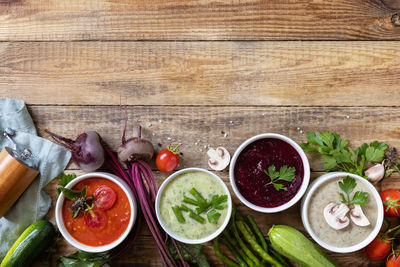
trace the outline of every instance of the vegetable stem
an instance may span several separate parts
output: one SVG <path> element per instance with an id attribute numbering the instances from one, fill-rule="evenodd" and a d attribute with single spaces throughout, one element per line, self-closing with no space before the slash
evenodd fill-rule
<path id="1" fill-rule="evenodd" d="M 218 240 L 219 239 L 218 237 L 214 239 L 213 242 L 214 251 L 217 256 L 218 257 L 226 264 L 230 267 L 240 267 L 240 265 L 239 265 L 228 257 L 222 254 L 220 250 L 219 251 L 219 247 Z"/>
<path id="2" fill-rule="evenodd" d="M 223 237 L 222 236 L 221 240 L 224 245 L 230 250 L 232 254 L 238 262 L 240 267 L 247 267 L 247 265 L 246 263 L 239 254 L 235 247 L 230 244 L 228 240 Z"/>
<path id="3" fill-rule="evenodd" d="M 258 253 L 259 255 L 260 256 L 272 265 L 278 267 L 283 267 L 283 265 L 274 258 L 272 257 L 265 251 L 262 248 L 257 242 L 255 239 L 253 239 L 246 229 L 242 221 L 238 221 L 234 223 L 237 224 L 237 227 L 244 237 L 245 240 L 250 244 L 254 251 Z"/>
<path id="4" fill-rule="evenodd" d="M 251 215 L 248 215 L 247 218 L 249 221 L 251 226 L 259 240 L 262 247 L 267 253 L 268 251 L 268 246 L 264 237 L 261 231 L 257 225 L 254 219 Z"/>
<path id="5" fill-rule="evenodd" d="M 195 220 L 202 224 L 205 223 L 205 219 L 197 214 L 191 211 L 189 213 L 189 217 L 190 217 Z"/>
<path id="6" fill-rule="evenodd" d="M 183 216 L 179 207 L 180 206 L 173 206 L 172 209 L 179 223 L 185 223 L 185 220 Z"/>

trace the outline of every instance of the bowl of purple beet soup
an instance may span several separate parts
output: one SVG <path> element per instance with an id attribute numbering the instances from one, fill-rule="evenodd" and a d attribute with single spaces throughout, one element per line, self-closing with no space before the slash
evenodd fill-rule
<path id="1" fill-rule="evenodd" d="M 300 200 L 307 188 L 310 178 L 310 169 L 308 160 L 304 152 L 298 144 L 289 138 L 280 134 L 268 133 L 264 133 L 250 138 L 240 145 L 234 154 L 231 163 L 229 172 L 230 180 L 233 190 L 241 202 L 250 208 L 259 212 L 270 213 L 279 212 L 290 207 Z"/>

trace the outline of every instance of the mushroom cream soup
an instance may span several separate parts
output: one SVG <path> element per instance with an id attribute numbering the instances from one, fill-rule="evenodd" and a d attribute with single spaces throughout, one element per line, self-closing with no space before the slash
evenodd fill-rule
<path id="1" fill-rule="evenodd" d="M 191 239 L 200 239 L 209 236 L 220 228 L 226 217 L 228 210 L 227 206 L 222 210 L 218 210 L 221 215 L 216 223 L 211 223 L 205 219 L 205 223 L 201 223 L 189 217 L 188 212 L 181 212 L 185 219 L 185 223 L 179 223 L 177 218 L 174 213 L 172 207 L 181 205 L 184 196 L 191 197 L 189 191 L 194 188 L 206 199 L 211 199 L 213 195 L 225 195 L 226 193 L 220 183 L 212 176 L 204 172 L 196 171 L 192 171 L 183 173 L 172 180 L 163 191 L 160 201 L 160 214 L 166 226 L 174 233 L 182 238 Z M 195 207 L 185 203 L 190 209 L 195 209 Z M 205 218 L 207 216 L 201 215 Z"/>
<path id="2" fill-rule="evenodd" d="M 358 244 L 367 238 L 376 225 L 377 217 L 377 206 L 374 197 L 368 188 L 364 183 L 357 181 L 357 185 L 353 191 L 352 195 L 357 191 L 368 192 L 368 204 L 363 206 L 362 205 L 362 210 L 369 221 L 370 225 L 361 227 L 356 225 L 351 220 L 347 227 L 339 230 L 335 230 L 328 225 L 324 217 L 324 209 L 329 203 L 333 202 L 340 204 L 341 200 L 338 192 L 342 192 L 338 184 L 344 177 L 342 178 L 332 179 L 320 185 L 311 196 L 308 209 L 308 217 L 312 231 L 316 234 L 316 236 L 324 242 L 332 246 L 339 247 L 349 247 Z M 350 212 L 346 214 L 350 217 Z"/>

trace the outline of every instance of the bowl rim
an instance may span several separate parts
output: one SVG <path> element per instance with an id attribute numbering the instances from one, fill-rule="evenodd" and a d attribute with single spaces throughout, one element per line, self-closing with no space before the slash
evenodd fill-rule
<path id="1" fill-rule="evenodd" d="M 355 174 L 343 172 L 330 172 L 332 173 L 327 173 L 320 176 L 311 183 L 307 191 L 305 196 L 302 201 L 301 208 L 301 216 L 304 227 L 313 239 L 316 242 L 322 247 L 333 252 L 342 253 L 348 253 L 357 251 L 363 248 L 369 244 L 376 237 L 379 232 L 383 222 L 384 215 L 382 202 L 380 200 L 380 196 L 378 192 L 375 188 L 369 181 L 362 177 Z M 314 232 L 311 228 L 308 218 L 308 209 L 310 202 L 311 196 L 320 185 L 330 180 L 336 179 L 345 176 L 349 176 L 367 185 L 375 200 L 377 205 L 377 219 L 376 224 L 374 228 L 368 236 L 368 237 L 361 242 L 355 245 L 347 247 L 338 247 L 330 245 L 321 240 Z"/>
<path id="2" fill-rule="evenodd" d="M 236 150 L 232 158 L 229 170 L 229 177 L 232 188 L 234 192 L 241 202 L 250 208 L 259 212 L 266 213 L 274 213 L 282 211 L 288 209 L 299 201 L 305 193 L 310 180 L 310 167 L 308 159 L 305 153 L 299 145 L 294 141 L 288 137 L 280 134 L 272 133 L 264 133 L 249 138 L 242 143 Z M 302 184 L 301 184 L 300 188 L 293 197 L 288 202 L 276 207 L 270 207 L 272 208 L 258 206 L 252 203 L 245 198 L 240 192 L 236 185 L 234 174 L 234 170 L 237 159 L 241 152 L 250 144 L 258 140 L 267 138 L 278 139 L 286 142 L 289 144 L 297 151 L 301 158 L 303 165 L 304 172 Z"/>
<path id="3" fill-rule="evenodd" d="M 178 171 L 169 176 L 162 184 L 158 191 L 155 204 L 156 212 L 157 219 L 164 231 L 173 238 L 183 243 L 192 244 L 201 244 L 210 241 L 218 236 L 226 227 L 230 220 L 231 215 L 232 211 L 232 200 L 231 195 L 228 188 L 222 179 L 217 175 L 205 169 L 201 168 L 191 167 L 193 168 L 186 168 Z M 228 197 L 227 204 L 228 202 L 228 208 L 226 217 L 224 221 L 220 227 L 216 231 L 209 235 L 203 238 L 199 239 L 189 239 L 178 236 L 167 227 L 162 218 L 160 211 L 160 202 L 161 196 L 165 189 L 168 184 L 173 180 L 180 175 L 184 173 L 191 172 L 196 172 L 196 171 L 205 173 L 210 175 L 220 183 Z"/>
<path id="4" fill-rule="evenodd" d="M 81 243 L 72 237 L 66 229 L 63 221 L 62 214 L 62 207 L 65 198 L 62 192 L 57 200 L 56 205 L 55 211 L 56 223 L 58 228 L 62 235 L 69 244 L 83 251 L 95 253 L 108 251 L 120 244 L 127 236 L 130 232 L 136 220 L 137 216 L 137 207 L 136 200 L 132 192 L 126 183 L 120 178 L 113 174 L 104 172 L 92 172 L 85 174 L 81 175 L 74 179 L 65 186 L 67 188 L 72 188 L 76 184 L 81 181 L 89 178 L 93 178 L 98 177 L 110 180 L 119 186 L 124 192 L 129 200 L 131 211 L 130 221 L 127 227 L 120 237 L 114 241 L 106 245 L 100 246 L 89 246 Z"/>

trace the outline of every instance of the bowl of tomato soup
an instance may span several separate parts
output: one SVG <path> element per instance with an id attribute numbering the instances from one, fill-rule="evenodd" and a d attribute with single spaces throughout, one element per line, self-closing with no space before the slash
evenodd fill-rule
<path id="1" fill-rule="evenodd" d="M 98 172 L 94 173 L 89 173 L 78 177 L 71 181 L 65 188 L 73 190 L 82 194 L 86 191 L 85 198 L 76 200 L 72 200 L 70 195 L 66 196 L 67 192 L 61 193 L 56 204 L 56 220 L 58 228 L 65 239 L 73 246 L 81 250 L 89 252 L 102 252 L 107 251 L 115 247 L 123 241 L 132 229 L 137 216 L 137 208 L 136 201 L 131 190 L 125 182 L 117 176 L 107 173 Z"/>
<path id="2" fill-rule="evenodd" d="M 300 200 L 306 190 L 309 183 L 310 175 L 310 169 L 308 160 L 304 152 L 296 142 L 285 136 L 273 133 L 265 133 L 250 138 L 240 145 L 234 154 L 231 163 L 229 172 L 230 180 L 233 190 L 241 202 L 250 208 L 260 212 L 269 213 L 279 212 L 290 207 Z"/>

